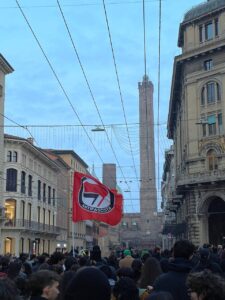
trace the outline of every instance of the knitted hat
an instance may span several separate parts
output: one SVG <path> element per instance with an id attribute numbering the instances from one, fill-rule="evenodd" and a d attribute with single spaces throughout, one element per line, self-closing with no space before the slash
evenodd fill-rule
<path id="1" fill-rule="evenodd" d="M 129 256 L 127 255 L 131 256 L 131 251 L 129 249 L 125 249 L 123 253 L 124 255 L 125 256 Z"/>
<path id="2" fill-rule="evenodd" d="M 72 300 L 76 299 L 83 300 L 110 300 L 111 296 L 111 290 L 110 285 L 106 276 L 103 272 L 98 269 L 94 267 L 84 267 L 77 271 L 75 275 L 69 282 L 66 289 L 64 296 L 64 300 Z"/>

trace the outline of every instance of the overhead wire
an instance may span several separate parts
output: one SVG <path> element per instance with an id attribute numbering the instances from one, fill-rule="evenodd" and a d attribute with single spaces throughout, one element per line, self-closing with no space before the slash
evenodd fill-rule
<path id="1" fill-rule="evenodd" d="M 132 158 L 133 165 L 136 178 L 137 177 L 138 177 L 134 159 L 134 156 L 132 146 L 129 132 L 128 125 L 125 108 L 121 87 L 118 70 L 116 61 L 114 49 L 112 39 L 111 31 L 110 29 L 108 16 L 105 3 L 105 0 L 103 0 L 103 5 L 105 18 L 107 27 L 108 35 L 110 43 L 114 67 L 115 72 L 116 76 L 117 83 L 119 91 L 120 98 L 123 114 L 124 120 L 126 125 L 126 129 L 129 143 L 130 150 Z"/>
<path id="2" fill-rule="evenodd" d="M 35 33 L 28 20 L 25 14 L 18 1 L 19 0 L 15 0 L 19 9 L 29 28 L 39 47 L 49 66 L 62 91 L 69 104 L 78 120 L 84 131 L 88 139 L 93 147 L 101 162 L 103 163 L 103 160 L 97 149 L 91 139 L 88 133 L 79 116 L 79 115 L 75 109 L 62 83 L 59 78 L 50 61 Z"/>
<path id="3" fill-rule="evenodd" d="M 162 7 L 161 0 L 159 0 L 159 25 L 158 32 L 159 30 L 158 43 L 158 102 L 158 111 L 157 118 L 157 122 L 158 146 L 158 200 L 159 202 L 160 185 L 160 181 L 159 177 L 160 172 L 159 155 L 159 149 L 160 145 L 159 138 L 159 134 L 160 126 L 159 128 L 160 114 L 160 98 L 161 80 L 161 23 L 162 11 Z"/>
<path id="4" fill-rule="evenodd" d="M 61 15 L 62 18 L 68 34 L 73 47 L 75 53 L 79 64 L 86 83 L 93 102 L 102 125 L 104 129 L 104 133 L 105 133 L 109 144 L 118 166 L 120 166 L 120 164 L 114 148 L 110 140 L 110 138 L 107 132 L 99 109 L 95 98 L 93 93 L 88 79 L 82 63 L 77 49 L 75 44 L 71 33 L 66 19 L 63 11 L 60 4 L 59 0 L 57 0 L 58 7 L 60 11 Z M 125 176 L 123 171 L 120 167 L 120 171 L 124 178 L 125 180 Z M 130 188 L 129 185 L 128 188 Z"/>

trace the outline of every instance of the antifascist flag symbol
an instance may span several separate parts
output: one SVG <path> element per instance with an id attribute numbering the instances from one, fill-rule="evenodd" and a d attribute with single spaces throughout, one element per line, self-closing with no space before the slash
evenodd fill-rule
<path id="1" fill-rule="evenodd" d="M 93 219 L 101 221 L 112 225 L 116 225 L 120 222 L 122 215 L 122 195 L 118 194 L 110 189 L 95 178 L 89 175 L 84 174 L 76 172 L 74 174 L 73 204 L 73 221 L 75 222 L 83 220 L 89 220 Z"/>

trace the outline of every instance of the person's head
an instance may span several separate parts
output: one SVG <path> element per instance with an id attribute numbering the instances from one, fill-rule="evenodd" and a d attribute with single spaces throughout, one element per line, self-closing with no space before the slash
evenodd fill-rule
<path id="1" fill-rule="evenodd" d="M 139 281 L 140 288 L 147 288 L 148 285 L 152 285 L 155 280 L 162 272 L 161 268 L 160 263 L 156 258 L 150 257 L 145 262 L 143 266 L 141 275 L 140 282 Z"/>
<path id="2" fill-rule="evenodd" d="M 79 269 L 70 281 L 67 286 L 64 296 L 64 300 L 72 300 L 76 299 L 83 300 L 110 300 L 111 296 L 111 290 L 110 285 L 106 276 L 103 272 L 98 269 L 94 267 L 84 267 Z"/>
<path id="3" fill-rule="evenodd" d="M 146 300 L 173 300 L 173 299 L 172 295 L 168 292 L 160 291 L 156 291 L 158 292 L 154 292 L 150 294 L 151 295 L 147 297 Z"/>
<path id="4" fill-rule="evenodd" d="M 16 278 L 19 274 L 21 270 L 22 266 L 22 262 L 20 261 L 12 261 L 14 262 L 10 262 L 8 268 L 8 276 L 11 280 L 12 279 Z"/>
<path id="5" fill-rule="evenodd" d="M 77 259 L 72 256 L 68 256 L 68 258 L 67 256 L 64 263 L 66 271 L 69 271 L 73 265 L 78 264 Z"/>
<path id="6" fill-rule="evenodd" d="M 65 257 L 63 253 L 59 252 L 54 252 L 51 256 L 48 262 L 50 263 L 48 264 L 62 264 L 64 263 L 64 259 Z"/>
<path id="7" fill-rule="evenodd" d="M 129 249 L 125 249 L 123 252 L 124 256 L 126 257 L 127 256 L 131 256 L 131 251 Z"/>
<path id="8" fill-rule="evenodd" d="M 191 300 L 221 300 L 225 299 L 225 280 L 221 277 L 218 275 L 214 274 L 207 270 L 204 270 L 204 271 L 196 273 L 190 273 L 187 279 L 187 284 L 191 298 Z"/>
<path id="9" fill-rule="evenodd" d="M 90 256 L 91 260 L 97 261 L 100 261 L 101 259 L 101 251 L 99 246 L 97 245 L 96 244 L 93 248 L 93 250 L 91 252 L 91 258 Z"/>
<path id="10" fill-rule="evenodd" d="M 0 299 L 3 300 L 19 300 L 19 294 L 15 285 L 14 282 L 7 278 L 2 278 L 4 279 L 0 279 Z"/>
<path id="11" fill-rule="evenodd" d="M 135 281 L 139 280 L 141 274 L 142 266 L 143 265 L 141 259 L 136 258 L 136 259 L 133 260 L 131 267 L 133 269 L 134 273 L 134 277 Z"/>
<path id="12" fill-rule="evenodd" d="M 173 254 L 174 258 L 181 258 L 190 259 L 192 256 L 195 250 L 195 247 L 190 241 L 186 240 L 180 240 L 176 242 L 175 243 L 173 249 Z"/>
<path id="13" fill-rule="evenodd" d="M 52 271 L 46 270 L 42 270 L 32 274 L 29 280 L 28 284 L 31 295 L 32 296 L 40 296 L 44 297 L 49 300 L 54 300 L 58 297 L 59 292 L 58 288 L 60 279 L 59 275 Z"/>
<path id="14" fill-rule="evenodd" d="M 134 272 L 132 268 L 126 267 L 121 267 L 123 268 L 119 268 L 116 273 L 119 278 L 124 277 L 128 277 L 132 279 L 134 279 Z"/>
<path id="15" fill-rule="evenodd" d="M 26 262 L 24 262 L 22 266 L 22 271 L 28 276 L 30 276 L 32 273 L 32 268 L 30 263 Z"/>
<path id="16" fill-rule="evenodd" d="M 141 259 L 143 263 L 150 257 L 151 257 L 151 256 L 148 250 L 143 250 L 141 254 Z"/>
<path id="17" fill-rule="evenodd" d="M 113 289 L 113 294 L 116 299 L 117 300 L 139 300 L 139 292 L 134 281 L 130 278 L 126 277 L 121 277 L 118 282 L 117 281 Z"/>

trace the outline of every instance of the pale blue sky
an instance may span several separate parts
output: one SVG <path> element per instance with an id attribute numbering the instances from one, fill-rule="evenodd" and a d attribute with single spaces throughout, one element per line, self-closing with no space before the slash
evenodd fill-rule
<path id="1" fill-rule="evenodd" d="M 20 11 L 15 1 L 11 0 L 0 0 L 0 51 L 16 71 L 7 77 L 5 112 L 6 116 L 23 125 L 54 125 L 79 124 L 76 117 L 52 73 Z M 60 0 L 61 5 L 93 93 L 104 123 L 109 124 L 124 124 L 122 109 L 113 63 L 102 2 L 101 0 Z M 64 25 L 56 0 L 18 0 L 24 12 L 63 85 L 83 124 L 101 124 Z M 138 123 L 138 81 L 141 81 L 144 71 L 143 40 L 142 1 L 134 0 L 105 0 L 125 108 L 128 123 Z M 182 20 L 185 12 L 193 6 L 203 2 L 198 0 L 162 0 L 161 66 L 160 119 L 161 126 L 159 131 L 160 149 L 160 174 L 156 176 L 161 178 L 165 147 L 168 148 L 170 142 L 166 138 L 166 127 L 172 72 L 172 67 L 174 56 L 180 53 L 177 43 L 179 24 Z M 90 165 L 94 164 L 96 174 L 101 178 L 101 162 L 82 129 L 78 127 L 61 127 L 49 128 L 45 127 L 30 129 L 39 146 L 52 148 L 73 149 Z M 136 211 L 140 208 L 138 203 L 139 195 L 125 126 L 110 126 L 107 131 L 113 147 L 129 186 L 131 193 L 125 193 L 125 211 Z M 146 33 L 147 55 L 147 72 L 155 87 L 154 97 L 155 111 L 155 124 L 157 113 L 158 32 L 159 0 L 146 0 Z M 91 132 L 91 127 L 86 128 L 104 162 L 116 162 L 104 132 L 96 133 Z M 139 173 L 138 138 L 138 125 L 133 125 L 129 127 L 137 172 Z M 30 136 L 24 129 L 12 129 L 7 128 L 6 132 L 26 137 Z M 120 170 L 117 168 L 118 182 L 123 191 L 128 189 Z M 156 154 L 157 159 L 157 130 L 155 126 Z M 6 119 L 5 124 L 13 124 Z M 158 171 L 158 160 L 155 167 Z"/>

